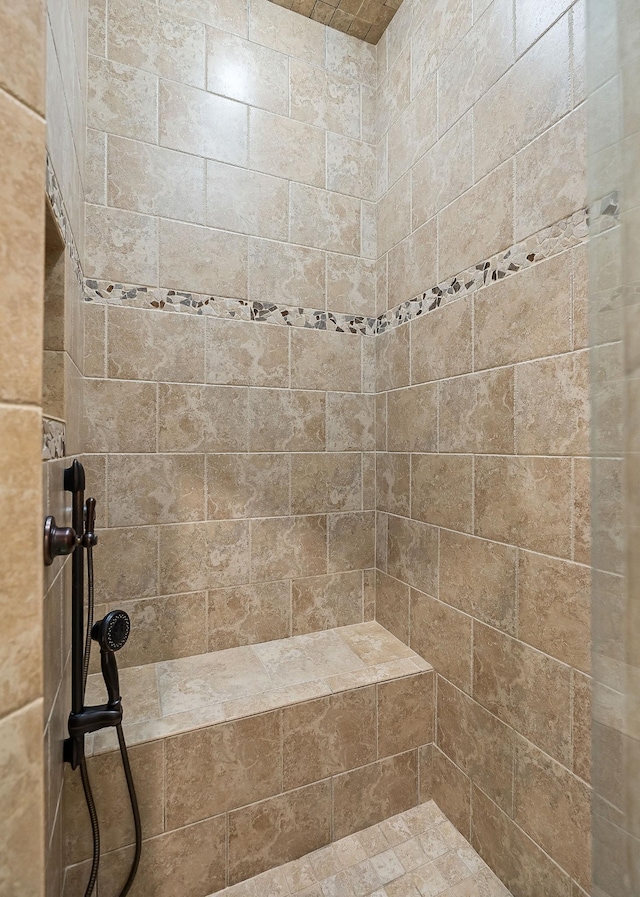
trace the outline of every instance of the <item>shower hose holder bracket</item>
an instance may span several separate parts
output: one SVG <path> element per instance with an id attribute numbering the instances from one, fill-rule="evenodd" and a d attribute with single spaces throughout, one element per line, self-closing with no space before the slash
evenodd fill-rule
<path id="1" fill-rule="evenodd" d="M 111 727 L 115 727 L 121 724 L 123 715 L 121 703 L 117 702 L 116 704 L 109 703 L 104 705 L 87 706 L 79 713 L 70 713 L 68 723 L 69 737 L 65 740 L 63 757 L 64 761 L 70 763 L 72 768 L 76 768 L 84 757 L 84 735 Z"/>

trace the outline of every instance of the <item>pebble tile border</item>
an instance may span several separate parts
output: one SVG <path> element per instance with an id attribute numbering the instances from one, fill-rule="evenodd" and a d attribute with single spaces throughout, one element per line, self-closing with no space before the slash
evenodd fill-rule
<path id="1" fill-rule="evenodd" d="M 42 460 L 45 461 L 58 459 L 65 457 L 65 423 L 59 420 L 43 417 L 42 424 L 43 432 L 42 455 Z"/>

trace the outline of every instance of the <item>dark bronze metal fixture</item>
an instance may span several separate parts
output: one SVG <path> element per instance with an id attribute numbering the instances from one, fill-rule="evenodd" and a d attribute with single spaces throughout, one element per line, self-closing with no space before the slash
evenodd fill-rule
<path id="1" fill-rule="evenodd" d="M 43 552 L 44 565 L 49 567 L 57 556 L 67 556 L 73 552 L 77 543 L 76 531 L 71 527 L 61 527 L 57 526 L 54 516 L 48 516 L 45 520 L 44 529 Z"/>

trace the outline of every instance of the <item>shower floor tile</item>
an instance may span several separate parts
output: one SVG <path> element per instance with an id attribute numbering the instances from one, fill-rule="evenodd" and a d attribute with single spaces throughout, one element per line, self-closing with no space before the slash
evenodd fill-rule
<path id="1" fill-rule="evenodd" d="M 354 834 L 292 862 L 218 892 L 210 897 L 336 897 L 510 897 L 510 893 L 465 839 L 446 818 L 434 802 L 430 801 L 388 819 L 362 832 Z"/>
<path id="2" fill-rule="evenodd" d="M 129 744 L 137 744 L 225 721 L 244 717 L 334 693 L 412 675 L 432 669 L 428 663 L 376 622 L 368 622 L 299 636 L 121 670 L 124 716 L 124 730 Z M 117 742 L 114 730 L 106 729 L 87 738 L 86 753 L 90 755 L 116 749 Z M 88 677 L 87 704 L 100 704 L 106 699 L 101 673 Z"/>

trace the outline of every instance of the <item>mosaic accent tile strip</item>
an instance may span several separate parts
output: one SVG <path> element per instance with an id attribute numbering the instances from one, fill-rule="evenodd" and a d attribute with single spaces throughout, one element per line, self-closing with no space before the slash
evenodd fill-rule
<path id="1" fill-rule="evenodd" d="M 43 429 L 42 459 L 43 461 L 59 459 L 65 457 L 65 423 L 62 421 L 43 417 L 42 423 Z"/>
<path id="2" fill-rule="evenodd" d="M 82 285 L 83 279 L 82 266 L 62 194 L 49 153 L 46 152 L 46 169 L 45 190 L 50 203 L 53 214 L 63 239 L 79 284 Z"/>
<path id="3" fill-rule="evenodd" d="M 107 304 L 213 316 L 281 325 L 373 336 L 406 323 L 445 304 L 503 279 L 544 260 L 551 258 L 586 241 L 595 227 L 599 231 L 612 227 L 617 220 L 619 209 L 618 196 L 613 192 L 587 209 L 578 211 L 528 238 L 385 312 L 376 318 L 272 303 L 225 298 L 202 294 L 90 279 L 84 281 L 84 301 Z"/>

